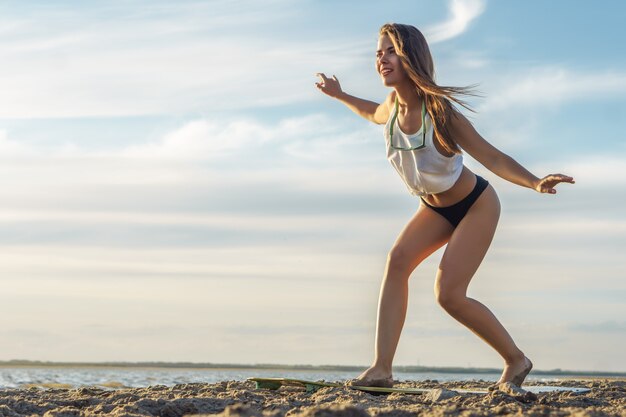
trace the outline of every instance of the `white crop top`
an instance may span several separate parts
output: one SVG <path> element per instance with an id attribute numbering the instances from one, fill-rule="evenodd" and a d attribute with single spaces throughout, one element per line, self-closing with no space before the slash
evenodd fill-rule
<path id="1" fill-rule="evenodd" d="M 429 115 L 425 110 L 425 103 L 422 107 L 422 126 L 416 134 L 408 135 L 402 132 L 397 121 L 398 107 L 398 100 L 396 96 L 395 109 L 390 116 L 385 126 L 384 133 L 388 159 L 404 181 L 410 193 L 419 196 L 438 193 L 445 191 L 452 187 L 460 176 L 463 168 L 463 158 L 460 153 L 450 157 L 440 154 L 433 144 L 434 128 Z M 419 147 L 413 150 L 400 150 L 395 148 L 409 149 Z M 420 147 L 423 138 L 425 144 Z M 426 127 L 425 137 L 422 136 Z"/>

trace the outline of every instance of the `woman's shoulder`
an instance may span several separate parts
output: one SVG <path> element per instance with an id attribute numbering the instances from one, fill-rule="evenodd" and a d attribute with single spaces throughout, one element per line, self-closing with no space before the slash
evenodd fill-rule
<path id="1" fill-rule="evenodd" d="M 376 109 L 373 115 L 372 121 L 377 124 L 385 124 L 389 122 L 393 109 L 395 97 L 395 90 L 394 90 L 388 94 L 384 101 L 377 105 Z"/>

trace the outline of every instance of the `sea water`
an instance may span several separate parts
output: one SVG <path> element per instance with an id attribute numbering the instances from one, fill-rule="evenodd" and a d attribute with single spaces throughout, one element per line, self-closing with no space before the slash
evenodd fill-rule
<path id="1" fill-rule="evenodd" d="M 332 371 L 321 370 L 243 369 L 202 369 L 180 368 L 143 368 L 121 367 L 29 367 L 0 367 L 0 388 L 20 388 L 30 386 L 75 388 L 89 386 L 111 389 L 129 387 L 145 387 L 153 385 L 173 386 L 178 384 L 197 383 L 213 383 L 234 380 L 242 381 L 249 377 L 280 377 L 333 382 L 342 381 L 357 377 L 360 372 Z M 422 372 L 418 373 L 394 372 L 394 379 L 401 381 L 408 380 L 420 381 L 429 380 L 436 380 L 440 382 L 479 380 L 495 382 L 500 377 L 500 373 L 452 373 Z M 561 375 L 539 375 L 535 377 L 531 374 L 526 378 L 526 383 L 533 381 L 555 381 L 574 378 Z"/>

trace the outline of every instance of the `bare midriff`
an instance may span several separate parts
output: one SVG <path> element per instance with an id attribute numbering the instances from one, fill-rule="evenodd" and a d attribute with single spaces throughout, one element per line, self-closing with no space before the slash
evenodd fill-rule
<path id="1" fill-rule="evenodd" d="M 446 207 L 457 203 L 470 194 L 476 183 L 475 174 L 464 165 L 461 174 L 453 186 L 449 189 L 440 193 L 425 195 L 421 197 L 429 204 L 436 207 Z"/>

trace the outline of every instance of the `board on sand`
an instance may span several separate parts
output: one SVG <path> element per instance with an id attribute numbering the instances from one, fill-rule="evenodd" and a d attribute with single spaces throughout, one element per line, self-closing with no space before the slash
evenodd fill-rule
<path id="1" fill-rule="evenodd" d="M 418 394 L 427 393 L 433 390 L 433 388 L 391 388 L 377 387 L 355 386 L 347 386 L 343 384 L 325 382 L 323 381 L 313 381 L 285 378 L 262 378 L 252 377 L 247 380 L 256 382 L 256 389 L 263 388 L 275 390 L 284 385 L 289 386 L 297 386 L 304 387 L 307 393 L 312 393 L 323 387 L 341 387 L 374 393 L 387 393 Z M 587 388 L 550 386 L 525 386 L 521 389 L 534 393 L 562 391 L 572 391 L 578 393 L 583 393 L 591 390 Z M 460 393 L 475 394 L 488 394 L 489 390 L 475 389 L 457 389 L 451 388 L 449 389 Z"/>
<path id="2" fill-rule="evenodd" d="M 312 381 L 284 378 L 249 378 L 247 379 L 256 382 L 256 388 L 266 388 L 275 390 L 284 385 L 299 386 L 305 387 L 307 393 L 312 393 L 323 387 L 344 387 L 364 391 L 375 393 L 391 393 L 395 392 L 410 393 L 423 393 L 431 391 L 431 389 L 409 389 L 389 388 L 377 387 L 347 386 L 343 384 L 323 382 L 324 381 Z"/>
<path id="3" fill-rule="evenodd" d="M 275 390 L 284 385 L 291 386 L 301 386 L 305 387 L 307 393 L 312 393 L 323 387 L 342 387 L 375 393 L 391 393 L 395 392 L 416 394 L 429 392 L 432 389 L 419 389 L 417 388 L 409 389 L 374 387 L 356 386 L 347 386 L 343 384 L 325 382 L 321 381 L 312 381 L 284 378 L 248 378 L 248 380 L 256 382 L 256 388 L 266 388 Z"/>

